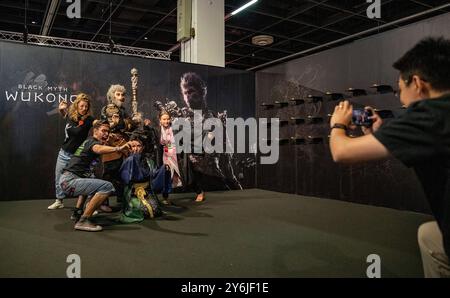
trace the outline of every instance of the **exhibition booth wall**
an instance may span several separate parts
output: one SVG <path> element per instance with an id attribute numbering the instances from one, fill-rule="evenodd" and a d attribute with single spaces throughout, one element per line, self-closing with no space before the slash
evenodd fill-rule
<path id="1" fill-rule="evenodd" d="M 244 118 L 255 117 L 254 73 L 237 70 L 166 61 L 74 50 L 38 46 L 7 42 L 0 42 L 0 147 L 0 200 L 15 200 L 48 199 L 54 198 L 54 177 L 56 158 L 64 138 L 65 120 L 58 114 L 58 104 L 61 99 L 72 100 L 78 93 L 83 92 L 91 96 L 94 116 L 99 119 L 101 108 L 107 104 L 106 94 L 111 84 L 122 84 L 127 90 L 126 110 L 131 114 L 131 69 L 135 67 L 138 71 L 138 110 L 157 125 L 158 112 L 153 105 L 157 100 L 164 104 L 173 100 L 181 110 L 186 106 L 180 93 L 180 79 L 183 74 L 193 72 L 200 76 L 207 88 L 206 100 L 210 111 L 215 115 L 226 113 L 231 118 Z M 255 188 L 255 166 L 254 155 L 240 154 L 229 154 L 224 159 L 210 161 L 216 169 L 209 171 L 216 177 L 208 177 L 205 189 L 212 190 Z"/>
<path id="2" fill-rule="evenodd" d="M 349 44 L 284 63 L 254 73 L 230 69 L 166 61 L 6 42 L 0 42 L 0 195 L 0 200 L 50 199 L 54 197 L 54 171 L 57 155 L 64 137 L 65 120 L 58 114 L 58 102 L 62 99 L 73 99 L 80 91 L 89 94 L 93 100 L 93 114 L 98 118 L 101 108 L 107 104 L 106 94 L 110 84 L 123 84 L 128 90 L 126 109 L 130 111 L 131 90 L 130 69 L 137 68 L 139 72 L 138 109 L 156 124 L 158 112 L 153 105 L 158 101 L 165 103 L 173 101 L 182 109 L 185 105 L 180 92 L 180 79 L 183 74 L 193 72 L 200 76 L 207 87 L 207 107 L 216 115 L 224 113 L 230 118 L 280 118 L 280 148 L 278 163 L 264 165 L 253 153 L 229 154 L 213 163 L 219 174 L 210 178 L 206 190 L 221 190 L 255 188 L 359 203 L 428 213 L 429 209 L 418 181 L 413 172 L 395 159 L 354 165 L 340 165 L 333 162 L 329 148 L 329 118 L 335 106 L 341 98 L 349 99 L 358 109 L 368 105 L 393 115 L 401 114 L 403 110 L 394 92 L 397 87 L 398 72 L 391 65 L 419 40 L 427 36 L 449 36 L 450 13 L 353 42 Z"/>
<path id="3" fill-rule="evenodd" d="M 256 73 L 256 97 L 257 117 L 280 118 L 280 160 L 276 165 L 257 165 L 257 186 L 263 189 L 333 199 L 421 212 L 430 212 L 418 181 L 413 172 L 398 161 L 393 159 L 349 166 L 334 163 L 329 150 L 329 116 L 338 102 L 344 98 L 349 99 L 357 109 L 371 106 L 381 111 L 388 117 L 402 113 L 401 104 L 393 92 L 397 89 L 398 72 L 391 65 L 421 39 L 430 36 L 449 36 L 450 13 L 436 17 L 360 40 L 335 48 L 264 69 Z M 374 88 L 374 84 L 386 86 Z"/>

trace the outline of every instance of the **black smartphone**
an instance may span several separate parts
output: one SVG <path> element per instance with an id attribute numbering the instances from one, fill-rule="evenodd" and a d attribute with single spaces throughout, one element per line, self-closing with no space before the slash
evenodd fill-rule
<path id="1" fill-rule="evenodd" d="M 373 116 L 373 112 L 371 110 L 359 109 L 354 109 L 353 112 L 352 119 L 352 123 L 358 126 L 371 127 L 373 124 L 373 120 L 369 118 Z"/>

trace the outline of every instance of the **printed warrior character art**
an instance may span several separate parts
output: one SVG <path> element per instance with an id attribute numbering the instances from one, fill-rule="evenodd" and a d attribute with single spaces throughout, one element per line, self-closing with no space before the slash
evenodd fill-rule
<path id="1" fill-rule="evenodd" d="M 195 176 L 200 177 L 194 173 L 200 173 L 203 177 L 203 181 L 207 180 L 216 185 L 221 184 L 223 189 L 243 189 L 235 174 L 233 166 L 235 157 L 232 154 L 204 153 L 197 153 L 181 154 L 179 163 L 182 165 L 183 184 L 188 185 L 192 183 Z M 206 98 L 207 92 L 207 87 L 205 82 L 195 73 L 186 73 L 181 77 L 180 84 L 180 91 L 184 101 L 185 107 L 180 108 L 175 101 L 167 101 L 166 103 L 158 102 L 155 103 L 156 110 L 165 111 L 170 114 L 172 122 L 179 118 L 184 118 L 191 122 L 193 132 L 194 118 L 200 116 L 194 113 L 194 110 L 201 111 L 202 123 L 209 118 L 217 118 L 221 120 L 225 128 L 226 122 L 227 112 L 219 113 L 215 113 L 208 109 Z M 210 131 L 204 131 L 202 136 L 196 136 L 204 139 L 205 137 L 214 138 Z M 225 142 L 228 142 L 228 138 L 226 138 Z M 197 143 L 194 139 L 193 144 Z"/>

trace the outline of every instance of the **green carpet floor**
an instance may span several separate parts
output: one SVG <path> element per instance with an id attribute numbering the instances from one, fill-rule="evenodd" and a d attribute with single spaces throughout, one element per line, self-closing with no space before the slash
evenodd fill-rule
<path id="1" fill-rule="evenodd" d="M 99 215 L 97 220 L 110 223 L 101 233 L 76 232 L 69 218 L 74 201 L 67 199 L 65 209 L 50 211 L 46 208 L 52 201 L 20 201 L 0 203 L 0 277 L 65 277 L 68 264 L 65 259 L 71 254 L 78 254 L 81 259 L 81 277 L 170 277 L 193 278 L 218 277 L 240 278 L 305 277 L 366 277 L 367 255 L 377 254 L 381 257 L 382 277 L 422 277 L 421 261 L 416 239 L 417 228 L 422 223 L 433 219 L 427 215 L 315 198 L 257 190 L 207 193 L 207 202 L 198 205 L 192 201 L 194 194 L 179 194 L 172 196 L 178 207 L 167 209 L 169 215 L 166 219 L 148 220 L 140 224 L 128 225 L 115 224 L 111 219 L 116 215 Z"/>

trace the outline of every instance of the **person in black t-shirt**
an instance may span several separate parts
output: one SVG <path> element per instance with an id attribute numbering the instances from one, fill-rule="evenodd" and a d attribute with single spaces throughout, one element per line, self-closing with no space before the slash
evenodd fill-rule
<path id="1" fill-rule="evenodd" d="M 86 139 L 76 151 L 63 171 L 60 181 L 61 189 L 69 196 L 92 196 L 92 198 L 86 207 L 85 211 L 75 225 L 75 229 L 85 231 L 102 231 L 101 227 L 90 222 L 89 218 L 93 215 L 93 213 L 115 190 L 111 182 L 99 179 L 92 178 L 92 169 L 91 164 L 98 161 L 101 154 L 108 154 L 114 152 L 124 152 L 130 149 L 130 144 L 129 142 L 119 147 L 113 147 L 105 145 L 108 139 L 110 130 L 109 123 L 101 121 L 97 121 L 94 125 L 93 136 Z"/>
<path id="2" fill-rule="evenodd" d="M 55 184 L 56 198 L 55 202 L 48 206 L 49 210 L 64 208 L 63 199 L 66 197 L 59 184 L 59 180 L 63 170 L 77 149 L 87 137 L 93 122 L 93 118 L 91 115 L 91 105 L 89 96 L 81 92 L 76 98 L 73 104 L 68 108 L 67 102 L 63 101 L 59 104 L 59 112 L 66 119 L 65 132 L 65 138 L 58 155 L 55 170 Z"/>
<path id="3" fill-rule="evenodd" d="M 376 113 L 373 117 L 374 124 L 371 129 L 363 129 L 365 136 L 358 138 L 348 138 L 345 129 L 350 123 L 352 116 L 352 107 L 348 101 L 342 102 L 336 107 L 331 122 L 332 129 L 330 143 L 331 153 L 335 161 L 349 163 L 386 158 L 391 155 L 403 162 L 407 166 L 413 168 L 421 183 L 436 221 L 423 224 L 418 230 L 418 240 L 423 263 L 425 277 L 450 277 L 449 257 L 450 253 L 450 40 L 442 38 L 428 38 L 423 40 L 393 65 L 400 73 L 399 82 L 400 100 L 407 108 L 406 113 L 384 125 L 381 119 Z"/>

